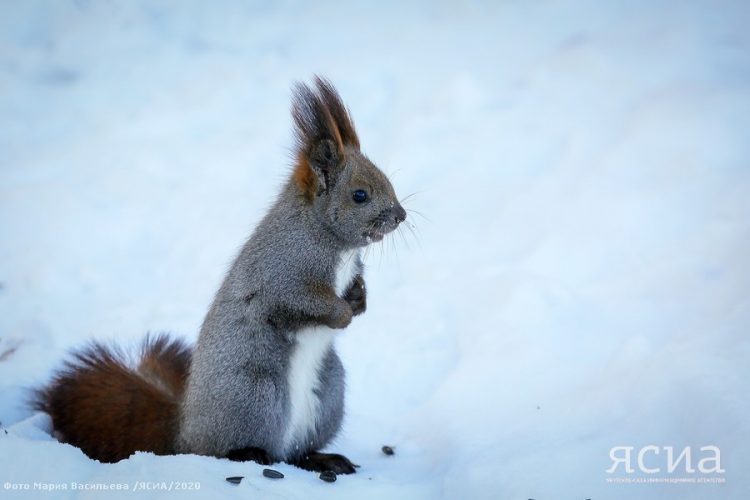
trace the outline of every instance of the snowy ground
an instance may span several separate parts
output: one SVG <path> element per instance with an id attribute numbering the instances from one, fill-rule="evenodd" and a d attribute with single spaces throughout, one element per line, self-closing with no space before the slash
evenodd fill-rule
<path id="1" fill-rule="evenodd" d="M 750 339 L 750 10 L 745 2 L 708 2 L 393 2 L 337 6 L 315 2 L 79 2 L 0 2 L 0 422 L 0 485 L 29 483 L 35 498 L 34 481 L 52 485 L 197 481 L 201 489 L 190 497 L 297 498 L 701 499 L 750 497 Z M 363 465 L 359 473 L 328 485 L 309 473 L 279 464 L 287 479 L 274 482 L 260 477 L 260 466 L 192 456 L 163 457 L 141 454 L 114 465 L 100 464 L 49 437 L 46 417 L 23 408 L 24 388 L 44 382 L 67 350 L 94 336 L 132 345 L 147 331 L 171 330 L 192 339 L 227 266 L 286 176 L 291 138 L 288 104 L 290 83 L 317 73 L 331 77 L 353 111 L 365 152 L 392 177 L 397 190 L 424 218 L 412 215 L 418 237 L 394 238 L 368 254 L 369 310 L 336 341 L 348 373 L 348 417 L 334 449 Z M 660 473 L 657 477 L 719 477 L 724 484 L 611 484 L 607 472 L 611 446 L 692 446 L 695 468 L 704 445 L 719 446 L 724 474 Z M 238 487 L 223 481 L 230 475 L 247 476 Z M 397 447 L 393 458 L 379 453 L 384 443 Z M 152 497 L 176 498 L 176 492 L 150 491 Z M 665 467 L 663 453 L 646 464 Z"/>

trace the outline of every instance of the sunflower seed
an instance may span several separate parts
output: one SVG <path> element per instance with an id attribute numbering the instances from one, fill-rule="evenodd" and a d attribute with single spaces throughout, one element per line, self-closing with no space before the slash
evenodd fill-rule
<path id="1" fill-rule="evenodd" d="M 263 470 L 263 476 L 273 479 L 279 479 L 284 478 L 284 474 L 278 471 L 271 469 L 267 468 Z"/>

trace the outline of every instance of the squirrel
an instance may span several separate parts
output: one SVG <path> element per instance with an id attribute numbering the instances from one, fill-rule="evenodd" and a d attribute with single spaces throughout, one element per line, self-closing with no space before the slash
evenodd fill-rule
<path id="1" fill-rule="evenodd" d="M 54 375 L 49 384 L 36 390 L 32 407 L 50 414 L 56 437 L 78 447 L 91 458 L 106 462 L 117 462 L 140 450 L 157 454 L 195 454 L 268 464 L 283 461 L 311 471 L 355 472 L 355 465 L 343 455 L 319 452 L 338 434 L 344 412 L 344 369 L 333 344 L 337 332 L 366 310 L 366 294 L 361 253 L 368 244 L 381 240 L 407 218 L 388 178 L 363 153 L 350 114 L 330 81 L 317 76 L 313 87 L 298 82 L 293 89 L 292 115 L 295 128 L 295 162 L 288 181 L 231 266 L 205 318 L 195 348 L 165 334 L 145 337 L 136 363 L 129 363 L 122 349 L 95 342 L 78 351 Z"/>

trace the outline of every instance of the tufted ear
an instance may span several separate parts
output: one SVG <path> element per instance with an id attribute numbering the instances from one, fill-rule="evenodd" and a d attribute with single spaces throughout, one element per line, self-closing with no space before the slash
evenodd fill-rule
<path id="1" fill-rule="evenodd" d="M 316 77 L 315 80 L 319 96 L 331 115 L 338 129 L 341 140 L 344 145 L 353 146 L 358 150 L 360 147 L 359 140 L 357 135 L 349 112 L 343 103 L 337 91 L 329 81 L 320 77 Z"/>
<path id="2" fill-rule="evenodd" d="M 303 195 L 310 200 L 334 186 L 344 166 L 344 145 L 351 145 L 358 148 L 359 144 L 354 127 L 347 111 L 334 88 L 327 80 L 316 77 L 316 92 L 302 82 L 295 85 L 293 97 L 292 114 L 295 124 L 296 154 L 296 163 L 294 171 L 294 178 Z"/>

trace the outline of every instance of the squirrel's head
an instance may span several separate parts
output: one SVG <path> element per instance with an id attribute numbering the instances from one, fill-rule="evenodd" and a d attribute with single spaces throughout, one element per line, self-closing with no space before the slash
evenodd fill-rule
<path id="1" fill-rule="evenodd" d="M 389 180 L 360 150 L 359 140 L 348 112 L 335 89 L 327 80 L 317 77 L 315 91 L 303 84 L 296 84 L 292 112 L 296 127 L 296 162 L 293 174 L 294 182 L 300 194 L 322 223 L 348 246 L 365 246 L 371 242 L 380 240 L 406 219 L 406 212 L 399 202 Z"/>

